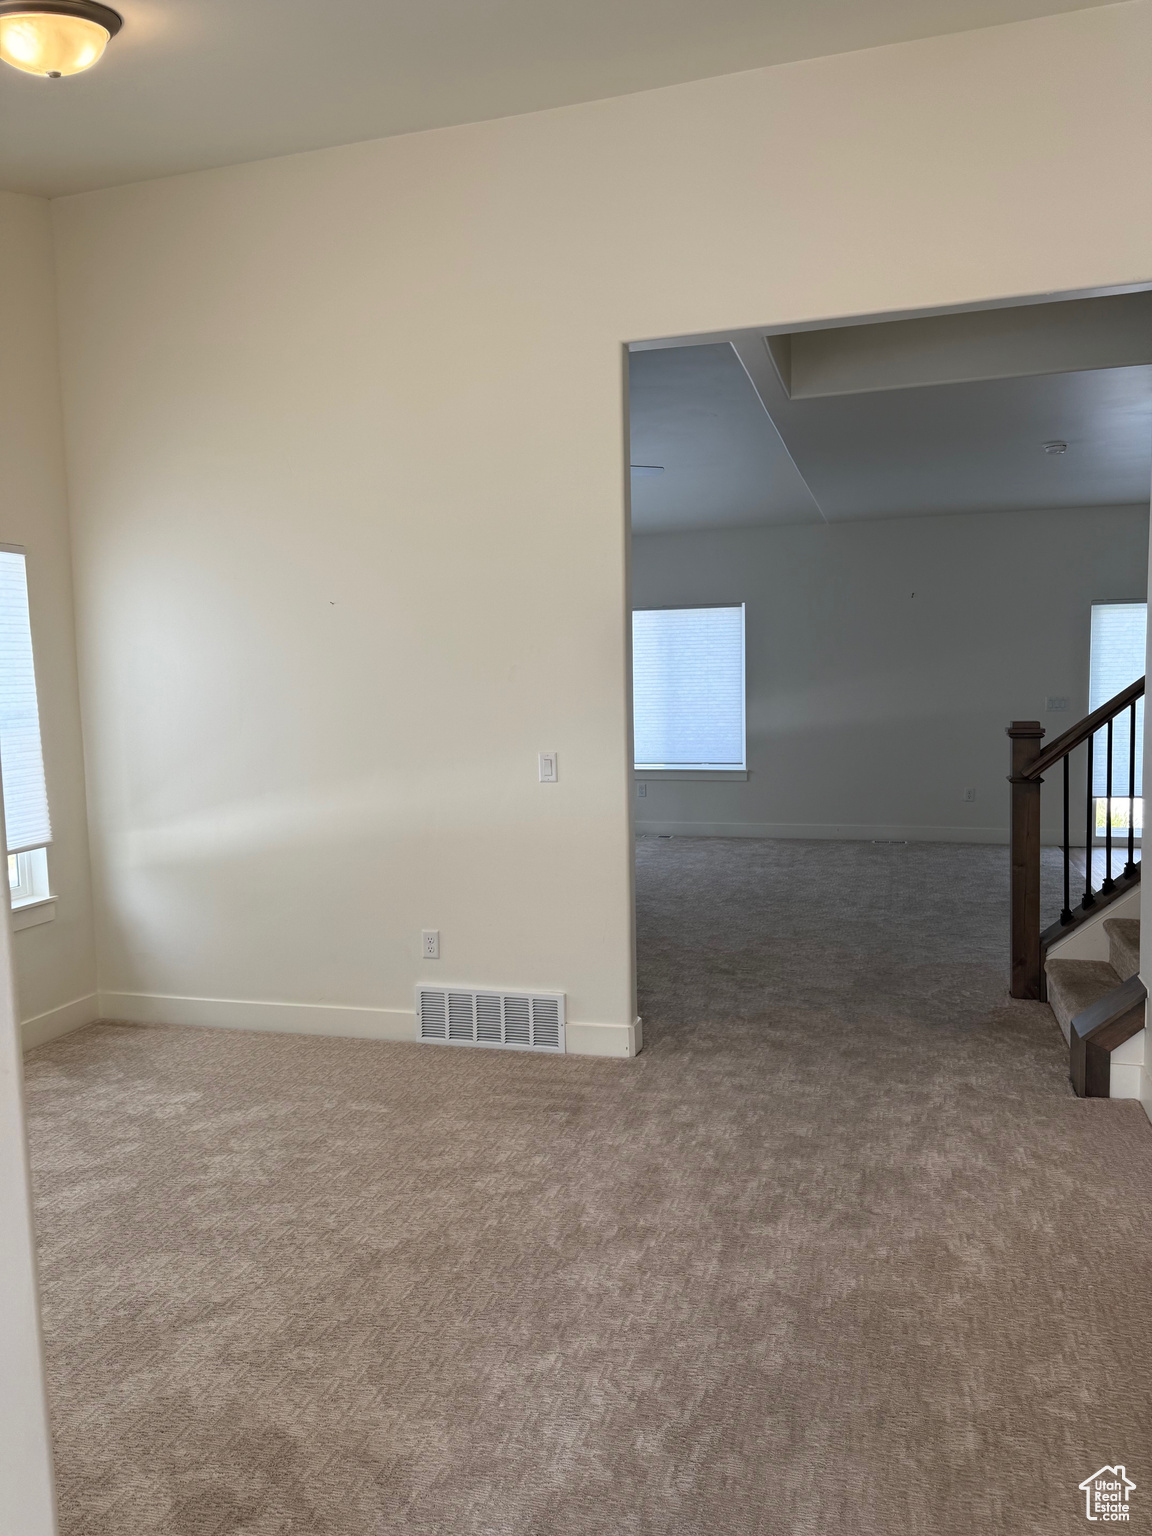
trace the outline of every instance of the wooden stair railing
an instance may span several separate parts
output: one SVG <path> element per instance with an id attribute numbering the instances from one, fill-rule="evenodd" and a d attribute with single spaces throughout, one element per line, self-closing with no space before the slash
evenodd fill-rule
<path id="1" fill-rule="evenodd" d="M 1011 888 L 1011 996 L 1019 998 L 1045 998 L 1044 959 L 1049 946 L 1134 886 L 1140 879 L 1140 862 L 1136 859 L 1135 833 L 1137 702 L 1145 693 L 1145 679 L 1141 677 L 1041 750 L 1045 730 L 1038 721 L 1015 721 L 1006 729 L 1011 741 L 1011 805 L 1010 828 Z M 1041 929 L 1041 787 L 1045 771 L 1062 763 L 1063 829 L 1063 906 L 1058 920 Z M 1072 906 L 1070 855 L 1070 753 L 1087 742 L 1085 781 L 1085 871 L 1083 895 L 1076 907 Z M 1113 754 L 1115 721 L 1128 712 L 1128 781 L 1124 795 L 1114 796 Z M 1112 798 L 1125 798 L 1128 804 L 1127 859 L 1121 874 L 1113 876 Z M 1093 851 L 1095 840 L 1095 798 L 1105 799 L 1105 877 L 1098 889 L 1093 887 Z M 1105 795 L 1097 797 L 1094 792 L 1094 755 L 1096 734 L 1106 731 Z"/>

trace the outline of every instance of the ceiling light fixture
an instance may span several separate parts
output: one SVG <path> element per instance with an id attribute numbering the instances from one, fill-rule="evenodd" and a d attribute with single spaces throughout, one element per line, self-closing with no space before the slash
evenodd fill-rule
<path id="1" fill-rule="evenodd" d="M 110 38 L 120 30 L 123 20 L 116 12 L 94 0 L 0 0 L 0 60 L 24 72 L 50 78 L 75 74 L 92 66 L 101 56 Z"/>
<path id="2" fill-rule="evenodd" d="M 1056 456 L 1064 454 L 1067 450 L 1067 442 L 1060 440 L 1052 440 L 1043 445 L 1045 454 L 1052 456 Z"/>

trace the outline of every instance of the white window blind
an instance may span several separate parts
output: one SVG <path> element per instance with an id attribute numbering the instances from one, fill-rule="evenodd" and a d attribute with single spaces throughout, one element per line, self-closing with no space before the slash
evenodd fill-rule
<path id="1" fill-rule="evenodd" d="M 1089 709 L 1094 711 L 1145 673 L 1146 655 L 1147 603 L 1110 603 L 1092 605 L 1091 616 L 1090 686 Z M 1128 795 L 1130 718 L 1127 712 L 1116 718 L 1113 729 L 1113 795 L 1123 797 Z M 1098 797 L 1107 796 L 1106 729 L 1101 729 L 1094 737 L 1093 794 Z M 1137 703 L 1135 796 L 1142 797 L 1142 775 L 1144 699 Z"/>
<path id="2" fill-rule="evenodd" d="M 635 610 L 633 616 L 634 724 L 636 768 L 739 769 L 745 768 L 745 699 L 744 606 Z"/>
<path id="3" fill-rule="evenodd" d="M 0 548 L 0 762 L 8 852 L 13 853 L 44 846 L 52 840 L 44 773 L 28 607 L 25 561 L 23 552 Z"/>

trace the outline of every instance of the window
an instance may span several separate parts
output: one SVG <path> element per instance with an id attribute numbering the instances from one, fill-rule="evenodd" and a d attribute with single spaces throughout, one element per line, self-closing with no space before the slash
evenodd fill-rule
<path id="1" fill-rule="evenodd" d="M 1147 603 L 1105 603 L 1092 606 L 1089 710 L 1095 710 L 1144 674 L 1146 661 Z M 1144 699 L 1137 702 L 1135 746 L 1135 799 L 1128 801 L 1130 730 L 1128 713 L 1118 716 L 1113 729 L 1112 830 L 1127 832 L 1131 810 L 1137 836 L 1142 832 L 1142 776 Z M 1106 730 L 1097 731 L 1093 747 L 1093 794 L 1096 799 L 1096 831 L 1102 838 L 1106 829 L 1108 791 Z"/>
<path id="2" fill-rule="evenodd" d="M 48 895 L 44 846 L 52 840 L 45 783 L 29 619 L 24 551 L 8 546 L 0 546 L 0 762 L 3 774 L 3 804 L 9 854 L 9 889 L 14 902 L 41 899 Z"/>
<path id="3" fill-rule="evenodd" d="M 49 895 L 46 853 L 44 848 L 8 855 L 8 870 L 11 902 L 15 906 L 25 903 L 47 899 Z"/>
<path id="4" fill-rule="evenodd" d="M 633 614 L 634 725 L 636 768 L 646 770 L 743 770 L 745 766 L 745 675 L 744 606 L 638 609 Z"/>

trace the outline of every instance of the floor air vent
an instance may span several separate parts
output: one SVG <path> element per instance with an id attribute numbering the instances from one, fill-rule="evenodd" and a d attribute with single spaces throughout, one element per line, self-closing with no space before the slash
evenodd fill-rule
<path id="1" fill-rule="evenodd" d="M 504 992 L 422 987 L 416 990 L 420 1040 L 443 1043 L 564 1052 L 564 994 Z"/>

